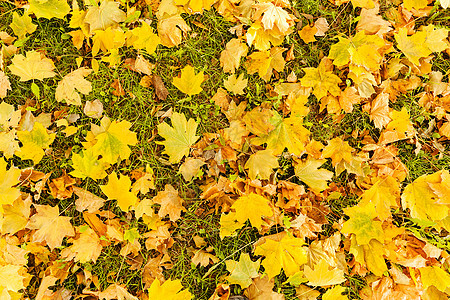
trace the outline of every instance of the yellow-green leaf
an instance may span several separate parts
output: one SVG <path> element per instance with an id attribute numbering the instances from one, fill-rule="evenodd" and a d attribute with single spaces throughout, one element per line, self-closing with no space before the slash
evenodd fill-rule
<path id="1" fill-rule="evenodd" d="M 231 260 L 225 261 L 226 265 L 226 269 L 230 272 L 230 275 L 226 278 L 230 284 L 238 284 L 244 289 L 248 287 L 252 284 L 252 278 L 258 277 L 258 273 L 260 265 L 260 261 L 258 260 L 254 262 L 250 259 L 249 253 L 241 253 L 239 260 L 239 262 Z"/>
<path id="2" fill-rule="evenodd" d="M 15 154 L 21 158 L 25 160 L 30 158 L 36 164 L 40 162 L 45 153 L 44 150 L 50 146 L 55 138 L 56 134 L 48 134 L 47 131 L 41 123 L 35 122 L 32 131 L 18 131 L 17 135 L 19 139 L 23 145 Z"/>
<path id="3" fill-rule="evenodd" d="M 344 209 L 345 214 L 351 218 L 343 224 L 341 231 L 343 233 L 348 234 L 352 233 L 355 234 L 358 245 L 364 245 L 368 244 L 372 239 L 376 239 L 382 242 L 384 241 L 384 233 L 380 221 L 373 221 L 379 215 L 376 211 L 373 203 L 370 202 L 365 205 L 359 205 L 352 207 Z"/>
<path id="4" fill-rule="evenodd" d="M 333 177 L 334 173 L 325 169 L 319 169 L 320 166 L 324 164 L 326 160 L 318 160 L 308 157 L 307 161 L 302 161 L 298 162 L 295 166 L 295 173 L 297 177 L 309 186 L 313 191 L 320 192 L 328 187 L 327 182 L 329 180 Z"/>
<path id="5" fill-rule="evenodd" d="M 341 90 L 338 85 L 342 81 L 338 76 L 334 75 L 332 71 L 327 71 L 324 63 L 322 61 L 316 69 L 311 67 L 307 68 L 303 68 L 304 73 L 305 71 L 305 76 L 301 78 L 301 84 L 306 87 L 313 87 L 313 94 L 319 99 L 320 99 L 327 95 L 328 92 L 334 96 L 338 96 L 341 92 Z"/>
<path id="6" fill-rule="evenodd" d="M 424 290 L 425 290 L 430 286 L 435 286 L 439 290 L 443 292 L 450 286 L 450 274 L 446 272 L 441 268 L 437 266 L 428 266 L 430 267 L 419 268 L 419 269 Z"/>
<path id="7" fill-rule="evenodd" d="M 107 173 L 104 171 L 111 165 L 107 163 L 102 159 L 98 159 L 98 155 L 94 155 L 92 148 L 83 151 L 79 154 L 74 153 L 72 156 L 72 167 L 75 169 L 69 174 L 73 176 L 84 179 L 84 178 L 89 177 L 95 180 L 97 179 L 101 179 L 107 176 Z"/>
<path id="8" fill-rule="evenodd" d="M 195 135 L 198 125 L 193 118 L 187 121 L 185 116 L 186 115 L 174 112 L 171 118 L 173 128 L 166 123 L 158 124 L 158 133 L 167 140 L 161 142 L 157 142 L 157 143 L 165 146 L 165 150 L 163 153 L 169 155 L 169 163 L 178 163 L 184 156 L 189 156 L 190 147 L 197 141 L 199 137 Z"/>
<path id="9" fill-rule="evenodd" d="M 12 22 L 10 26 L 14 32 L 14 34 L 18 36 L 19 40 L 25 38 L 26 34 L 30 34 L 34 32 L 36 30 L 37 26 L 38 25 L 33 24 L 32 21 L 31 17 L 27 14 L 25 14 L 21 16 L 16 12 L 13 13 L 13 18 Z"/>
<path id="10" fill-rule="evenodd" d="M 70 12 L 70 8 L 66 0 L 30 0 L 30 10 L 35 13 L 36 17 L 50 19 L 54 17 L 57 18 L 62 19 Z"/>

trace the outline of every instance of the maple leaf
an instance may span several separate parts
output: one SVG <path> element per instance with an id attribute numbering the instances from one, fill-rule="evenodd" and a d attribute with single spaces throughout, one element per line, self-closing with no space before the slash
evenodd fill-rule
<path id="1" fill-rule="evenodd" d="M 1 194 L 0 201 L 0 216 L 3 211 L 2 205 L 9 204 L 13 204 L 14 201 L 21 196 L 19 188 L 13 187 L 19 183 L 19 178 L 21 174 L 21 170 L 12 166 L 7 170 L 7 164 L 4 159 L 0 159 L 0 196 Z"/>
<path id="2" fill-rule="evenodd" d="M 334 96 L 338 96 L 341 92 L 341 91 L 338 85 L 341 81 L 341 80 L 338 76 L 334 75 L 332 71 L 327 71 L 324 61 L 323 59 L 317 68 L 303 68 L 304 73 L 305 71 L 305 76 L 300 79 L 302 86 L 309 87 L 313 87 L 313 94 L 319 99 L 320 99 L 327 95 L 328 92 Z"/>
<path id="3" fill-rule="evenodd" d="M 180 218 L 181 212 L 187 210 L 183 206 L 183 199 L 178 195 L 178 191 L 171 185 L 167 184 L 164 191 L 160 191 L 152 200 L 156 203 L 161 205 L 161 206 L 157 214 L 162 218 L 169 214 L 170 221 L 174 222 Z"/>
<path id="4" fill-rule="evenodd" d="M 153 170 L 147 164 L 145 172 L 141 173 L 139 172 L 138 178 L 137 178 L 135 183 L 133 183 L 132 188 L 132 192 L 136 194 L 139 192 L 144 195 L 148 193 L 150 189 L 155 189 L 154 174 Z"/>
<path id="5" fill-rule="evenodd" d="M 314 267 L 314 270 L 307 265 L 305 265 L 304 270 L 304 275 L 309 281 L 307 284 L 311 286 L 325 286 L 339 284 L 346 280 L 344 276 L 344 271 L 339 269 L 335 267 L 330 270 L 330 266 L 325 259 L 321 259 Z"/>
<path id="6" fill-rule="evenodd" d="M 29 229 L 37 229 L 32 235 L 32 242 L 45 242 L 49 246 L 51 250 L 61 246 L 63 238 L 67 236 L 74 236 L 75 234 L 74 230 L 70 222 L 71 217 L 60 216 L 58 206 L 52 207 L 48 205 L 41 205 L 33 204 L 36 209 L 36 213 L 31 217 L 26 226 Z"/>
<path id="7" fill-rule="evenodd" d="M 90 213 L 94 213 L 102 207 L 105 201 L 104 199 L 97 196 L 83 189 L 76 186 L 72 187 L 74 193 L 79 197 L 75 202 L 76 210 L 80 212 L 86 210 Z"/>
<path id="8" fill-rule="evenodd" d="M 225 80 L 224 81 L 224 87 L 229 91 L 237 95 L 244 94 L 244 89 L 247 87 L 248 79 L 244 79 L 244 75 L 243 73 L 238 77 L 236 77 L 235 74 L 231 75 Z"/>
<path id="9" fill-rule="evenodd" d="M 21 131 L 17 132 L 17 136 L 23 145 L 15 154 L 22 159 L 31 159 L 36 164 L 40 162 L 45 153 L 43 149 L 48 148 L 53 142 L 55 138 L 56 133 L 48 134 L 46 129 L 41 123 L 35 122 L 31 131 Z"/>
<path id="10" fill-rule="evenodd" d="M 107 289 L 101 292 L 97 292 L 95 293 L 99 299 L 114 300 L 112 299 L 125 300 L 139 300 L 138 298 L 129 293 L 125 287 L 116 283 L 109 285 Z"/>
<path id="11" fill-rule="evenodd" d="M 82 104 L 80 95 L 75 90 L 85 95 L 87 95 L 92 91 L 92 87 L 91 83 L 83 78 L 90 74 L 92 70 L 82 67 L 64 76 L 62 80 L 58 84 L 56 88 L 55 96 L 56 100 L 60 102 L 65 100 L 67 104 L 80 105 Z"/>
<path id="12" fill-rule="evenodd" d="M 104 30 L 109 27 L 115 24 L 125 21 L 126 15 L 119 7 L 120 3 L 115 1 L 105 0 L 106 1 L 101 1 L 100 6 L 90 6 L 88 9 L 84 18 L 84 22 L 89 24 L 91 33 L 97 30 Z"/>
<path id="13" fill-rule="evenodd" d="M 134 193 L 130 192 L 131 185 L 131 181 L 128 176 L 121 175 L 119 179 L 116 172 L 112 172 L 108 177 L 108 184 L 100 186 L 102 191 L 108 198 L 110 200 L 117 199 L 117 204 L 122 211 L 129 211 L 130 206 L 134 206 L 138 203 L 138 199 Z"/>
<path id="14" fill-rule="evenodd" d="M 296 155 L 300 155 L 305 149 L 305 145 L 308 141 L 308 139 L 310 132 L 303 126 L 302 117 L 289 117 L 281 120 L 276 126 L 267 136 L 252 140 L 252 143 L 267 143 L 266 149 L 271 150 L 273 155 L 280 155 L 286 147 L 289 152 Z"/>
<path id="15" fill-rule="evenodd" d="M 158 17 L 159 21 L 158 22 L 158 34 L 161 40 L 162 45 L 168 47 L 172 47 L 177 46 L 181 43 L 182 37 L 182 32 L 186 32 L 191 30 L 191 29 L 180 15 L 176 14 L 168 17 L 165 17 L 161 19 Z"/>
<path id="16" fill-rule="evenodd" d="M 3 213 L 3 223 L 1 227 L 1 233 L 3 234 L 7 233 L 12 235 L 21 230 L 25 228 L 31 211 L 30 209 L 31 203 L 31 197 L 26 198 L 28 199 L 23 200 L 20 198 L 16 199 L 11 205 L 2 205 Z"/>
<path id="17" fill-rule="evenodd" d="M 54 17 L 56 18 L 63 19 L 70 11 L 70 7 L 67 2 L 68 1 L 62 0 L 30 0 L 29 2 L 30 6 L 30 10 L 39 18 L 43 18 L 50 19 Z"/>
<path id="18" fill-rule="evenodd" d="M 356 31 L 360 31 L 364 30 L 369 34 L 376 34 L 382 38 L 386 33 L 392 30 L 391 24 L 387 21 L 383 19 L 383 17 L 379 15 L 379 7 L 376 7 L 372 9 L 362 9 L 360 14 L 360 18 L 358 22 L 356 27 Z"/>
<path id="19" fill-rule="evenodd" d="M 243 118 L 241 118 L 245 123 L 247 129 L 252 133 L 261 137 L 265 136 L 275 129 L 276 127 L 282 120 L 281 116 L 275 111 L 270 109 L 260 107 L 256 107 L 245 114 Z"/>
<path id="20" fill-rule="evenodd" d="M 275 31 L 267 30 L 264 29 L 260 21 L 255 21 L 247 31 L 245 36 L 247 41 L 248 46 L 254 45 L 257 50 L 263 51 L 271 49 L 271 44 L 274 46 L 278 46 L 282 44 L 285 36 L 279 34 Z"/>
<path id="21" fill-rule="evenodd" d="M 262 216 L 269 217 L 273 215 L 273 211 L 269 204 L 269 200 L 264 197 L 254 193 L 250 193 L 250 194 L 239 197 L 233 204 L 231 208 L 236 210 L 235 216 L 236 220 L 242 224 L 244 224 L 247 219 L 249 219 L 252 226 L 261 229 L 262 221 Z"/>
<path id="22" fill-rule="evenodd" d="M 374 0 L 351 0 L 352 3 L 354 7 L 360 7 L 368 9 L 374 8 L 375 4 Z"/>
<path id="23" fill-rule="evenodd" d="M 8 78 L 2 70 L 0 70 L 0 99 L 6 97 L 8 89 L 9 90 L 11 90 L 10 82 Z"/>
<path id="24" fill-rule="evenodd" d="M 343 140 L 339 137 L 336 137 L 329 141 L 327 146 L 323 149 L 322 156 L 325 158 L 331 158 L 333 166 L 335 166 L 342 161 L 349 162 L 351 162 L 352 158 L 352 157 L 351 153 L 353 149 L 347 142 Z"/>
<path id="25" fill-rule="evenodd" d="M 369 114 L 370 119 L 374 122 L 375 127 L 379 129 L 383 128 L 383 126 L 387 125 L 390 121 L 391 120 L 389 116 L 389 94 L 383 92 L 378 94 L 374 100 L 372 100 L 371 107 L 370 116 Z"/>
<path id="26" fill-rule="evenodd" d="M 92 148 L 93 153 L 97 155 L 101 155 L 104 162 L 112 164 L 116 163 L 119 159 L 122 160 L 128 159 L 131 153 L 129 146 L 135 146 L 138 142 L 136 134 L 128 129 L 133 125 L 129 122 L 124 120 L 120 122 L 116 121 L 112 121 L 108 127 L 102 132 L 95 137 L 97 141 L 95 145 Z"/>
<path id="27" fill-rule="evenodd" d="M 223 239 L 224 237 L 233 235 L 237 229 L 241 228 L 243 225 L 243 223 L 238 222 L 236 218 L 236 213 L 234 212 L 230 212 L 227 214 L 222 213 L 220 219 L 220 238 Z"/>
<path id="28" fill-rule="evenodd" d="M 340 286 L 334 286 L 333 288 L 329 290 L 322 296 L 322 300 L 348 300 L 348 297 L 344 295 L 341 294 L 347 290 L 344 287 Z"/>
<path id="29" fill-rule="evenodd" d="M 241 58 L 247 54 L 248 48 L 245 43 L 241 43 L 240 39 L 233 38 L 226 44 L 225 49 L 221 53 L 220 60 L 220 64 L 223 69 L 224 73 L 234 73 L 239 67 Z"/>
<path id="30" fill-rule="evenodd" d="M 20 81 L 26 81 L 34 79 L 43 80 L 44 78 L 48 78 L 52 77 L 57 74 L 53 72 L 54 66 L 53 61 L 45 57 L 36 51 L 28 51 L 24 57 L 22 54 L 17 54 L 11 59 L 12 64 L 8 68 L 10 69 L 11 73 L 20 77 Z"/>
<path id="31" fill-rule="evenodd" d="M 360 245 L 356 242 L 356 238 L 354 235 L 350 237 L 351 243 L 349 253 L 353 254 L 355 261 L 362 265 L 367 267 L 367 269 L 377 276 L 382 276 L 388 269 L 385 260 L 383 256 L 385 251 L 385 246 L 379 241 L 373 238 L 367 245 Z"/>
<path id="32" fill-rule="evenodd" d="M 133 36 L 127 40 L 127 45 L 132 46 L 136 49 L 145 49 L 149 55 L 154 53 L 157 47 L 161 42 L 161 39 L 153 31 L 149 24 L 143 22 L 141 27 L 135 28 L 128 32 Z"/>
<path id="33" fill-rule="evenodd" d="M 22 274 L 26 274 L 26 269 L 22 266 L 10 264 L 0 266 L 0 290 L 3 290 L 3 287 L 7 291 L 17 292 L 22 289 L 25 289 L 25 284 L 24 284 L 26 277 Z M 20 295 L 19 297 L 16 299 L 20 299 Z"/>
<path id="34" fill-rule="evenodd" d="M 173 78 L 173 85 L 181 91 L 186 94 L 190 96 L 195 95 L 203 91 L 201 85 L 204 80 L 204 76 L 203 71 L 200 72 L 196 75 L 192 66 L 188 65 L 181 70 L 181 77 L 177 77 Z"/>
<path id="35" fill-rule="evenodd" d="M 367 190 L 362 194 L 361 199 L 359 205 L 365 206 L 368 203 L 373 203 L 374 206 L 378 214 L 378 217 L 382 222 L 391 216 L 390 207 L 397 207 L 397 200 L 400 194 L 400 190 L 397 181 L 393 177 L 389 176 L 383 179 L 379 178 L 375 178 L 375 183 Z"/>
<path id="36" fill-rule="evenodd" d="M 444 171 L 440 171 L 433 174 L 421 176 L 406 186 L 401 196 L 401 202 L 403 209 L 409 208 L 411 217 L 426 221 L 427 220 L 439 221 L 447 217 L 449 213 L 449 208 L 447 205 L 439 204 L 440 197 L 434 193 L 434 190 L 430 187 L 432 186 L 436 189 L 442 182 L 441 175 L 446 173 Z M 443 200 L 449 197 L 447 193 L 441 196 L 443 203 L 448 203 L 448 200 Z M 447 179 L 447 185 L 449 185 L 449 177 L 443 177 Z"/>
<path id="37" fill-rule="evenodd" d="M 226 268 L 231 274 L 226 278 L 230 284 L 239 284 L 243 289 L 246 288 L 252 284 L 252 278 L 258 277 L 258 273 L 260 265 L 260 261 L 258 260 L 254 262 L 250 259 L 249 253 L 241 253 L 239 260 L 239 262 L 231 260 L 225 260 Z"/>
<path id="38" fill-rule="evenodd" d="M 315 36 L 318 30 L 315 26 L 305 25 L 299 32 L 299 34 L 302 39 L 305 43 L 315 42 L 316 41 Z"/>
<path id="39" fill-rule="evenodd" d="M 414 9 L 419 10 L 426 7 L 428 5 L 428 1 L 426 0 L 404 0 L 403 2 L 404 8 L 410 11 L 414 8 Z"/>
<path id="40" fill-rule="evenodd" d="M 189 156 L 190 147 L 197 141 L 199 137 L 195 135 L 198 125 L 193 118 L 187 121 L 185 116 L 186 115 L 174 112 L 171 117 L 172 124 L 173 128 L 166 123 L 158 124 L 158 132 L 166 141 L 156 143 L 166 146 L 163 153 L 169 155 L 169 161 L 171 164 L 180 162 L 183 156 Z"/>
<path id="41" fill-rule="evenodd" d="M 382 60 L 382 56 L 378 50 L 385 45 L 385 41 L 380 37 L 376 35 L 368 35 L 363 31 L 359 31 L 352 39 L 340 38 L 338 43 L 331 46 L 328 58 L 333 59 L 333 64 L 339 67 L 345 65 L 350 62 L 357 66 L 363 67 L 369 70 L 375 71 L 379 69 Z"/>
<path id="42" fill-rule="evenodd" d="M 265 243 L 256 246 L 255 251 L 254 250 L 255 255 L 263 255 L 265 258 L 262 263 L 266 273 L 268 274 L 269 278 L 273 278 L 281 272 L 282 268 L 287 276 L 290 276 L 298 272 L 301 266 L 307 262 L 307 257 L 305 249 L 303 248 L 304 240 L 287 235 L 279 237 L 275 240 L 265 237 Z"/>
<path id="43" fill-rule="evenodd" d="M 370 202 L 365 205 L 359 205 L 352 207 L 344 209 L 345 214 L 351 218 L 343 224 L 341 231 L 343 233 L 348 234 L 352 233 L 355 234 L 357 243 L 360 245 L 364 245 L 368 244 L 372 239 L 376 239 L 382 242 L 384 241 L 384 232 L 381 225 L 382 223 L 379 221 L 374 221 L 378 214 L 373 203 Z"/>
<path id="44" fill-rule="evenodd" d="M 149 299 L 162 299 L 179 300 L 183 300 L 192 299 L 192 295 L 190 294 L 188 290 L 184 290 L 180 280 L 170 280 L 172 279 L 166 280 L 162 285 L 157 277 L 153 282 L 148 290 Z"/>
<path id="45" fill-rule="evenodd" d="M 186 181 L 190 181 L 199 174 L 201 167 L 206 163 L 202 161 L 202 160 L 189 157 L 188 157 L 182 165 L 180 166 L 179 171 L 182 175 L 183 177 Z"/>
<path id="46" fill-rule="evenodd" d="M 284 300 L 285 298 L 284 294 L 278 293 L 273 291 L 274 284 L 274 280 L 269 279 L 266 275 L 262 277 L 260 276 L 253 279 L 251 285 L 244 291 L 244 295 L 250 299 L 255 300 Z"/>
<path id="47" fill-rule="evenodd" d="M 191 260 L 192 263 L 197 266 L 200 265 L 204 267 L 208 266 L 211 262 L 214 263 L 218 263 L 220 260 L 215 256 L 203 250 L 197 250 Z"/>
<path id="48" fill-rule="evenodd" d="M 12 21 L 10 25 L 11 29 L 13 30 L 15 35 L 17 35 L 19 39 L 21 39 L 25 38 L 26 34 L 30 34 L 34 32 L 36 30 L 37 26 L 38 25 L 33 24 L 32 21 L 31 17 L 27 14 L 25 14 L 21 16 L 16 12 L 14 12 Z"/>
<path id="49" fill-rule="evenodd" d="M 439 52 L 444 50 L 449 47 L 445 41 L 448 35 L 448 30 L 443 28 L 439 29 L 435 29 L 434 25 L 430 24 L 414 34 L 410 36 L 407 35 L 407 28 L 400 28 L 398 34 L 394 34 L 395 38 L 397 42 L 397 46 L 405 55 L 410 61 L 416 65 L 421 65 L 419 59 L 425 57 L 429 55 L 433 52 Z"/>
<path id="50" fill-rule="evenodd" d="M 122 47 L 125 43 L 125 33 L 120 29 L 114 29 L 111 27 L 109 27 L 104 30 L 97 30 L 94 32 L 95 34 L 92 39 L 93 41 L 92 52 L 91 50 L 93 56 L 97 55 L 98 51 L 101 50 L 106 53 L 109 52 L 112 54 L 108 57 L 101 58 L 102 60 L 108 62 L 113 65 L 115 64 L 117 59 L 119 59 L 118 48 Z M 92 67 L 95 71 L 93 65 Z"/>
<path id="51" fill-rule="evenodd" d="M 318 160 L 308 157 L 307 161 L 302 161 L 298 162 L 295 166 L 295 173 L 297 177 L 308 185 L 313 191 L 320 192 L 328 187 L 327 182 L 329 180 L 333 177 L 334 173 L 325 169 L 319 169 L 320 166 L 324 164 L 326 160 Z"/>
<path id="52" fill-rule="evenodd" d="M 68 240 L 74 244 L 65 248 L 61 252 L 61 256 L 66 259 L 70 260 L 73 259 L 82 263 L 86 263 L 92 261 L 94 264 L 100 255 L 103 247 L 100 243 L 101 242 L 97 234 L 91 228 L 82 226 L 78 228 L 80 235 L 75 239 L 70 239 Z"/>
<path id="53" fill-rule="evenodd" d="M 443 292 L 450 286 L 450 274 L 445 271 L 441 268 L 437 266 L 427 266 L 429 267 L 419 268 L 419 269 L 424 290 L 431 286 L 435 286 L 439 290 Z"/>
<path id="54" fill-rule="evenodd" d="M 271 2 L 264 2 L 262 3 L 258 3 L 252 6 L 257 9 L 256 10 L 253 16 L 253 19 L 258 20 L 259 18 L 265 30 L 276 30 L 275 32 L 285 35 L 289 33 L 289 29 L 294 23 L 294 17 L 287 12 L 282 7 L 276 6 Z"/>
<path id="55" fill-rule="evenodd" d="M 253 180 L 257 178 L 262 179 L 269 179 L 272 173 L 274 168 L 278 168 L 279 166 L 277 157 L 273 155 L 270 150 L 261 150 L 251 155 L 247 161 L 244 166 L 245 169 L 249 169 L 248 174 L 249 178 Z"/>
<path id="56" fill-rule="evenodd" d="M 79 178 L 83 178 L 89 177 L 95 180 L 98 179 L 102 179 L 108 175 L 105 171 L 110 165 L 109 163 L 105 162 L 103 158 L 98 160 L 98 155 L 93 152 L 92 148 L 88 149 L 83 151 L 78 154 L 74 153 L 72 156 L 72 166 L 74 169 L 74 171 L 70 172 L 70 175 Z"/>
<path id="57" fill-rule="evenodd" d="M 269 81 L 272 76 L 272 71 L 275 70 L 279 72 L 283 71 L 286 62 L 283 57 L 282 54 L 286 49 L 278 47 L 274 47 L 267 51 L 262 51 L 254 52 L 248 56 L 249 61 L 247 67 L 247 74 L 253 74 L 258 72 L 259 76 L 265 81 Z"/>

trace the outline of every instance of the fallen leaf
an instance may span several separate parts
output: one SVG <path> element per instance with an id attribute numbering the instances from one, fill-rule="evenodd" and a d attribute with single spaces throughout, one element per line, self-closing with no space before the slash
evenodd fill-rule
<path id="1" fill-rule="evenodd" d="M 28 51 L 24 57 L 22 54 L 17 54 L 11 59 L 12 64 L 8 68 L 10 69 L 11 73 L 20 77 L 20 81 L 26 81 L 34 79 L 41 80 L 52 77 L 53 77 L 57 74 L 53 72 L 54 66 L 53 61 L 47 58 L 36 51 Z"/>
<path id="2" fill-rule="evenodd" d="M 169 214 L 169 219 L 173 222 L 177 221 L 181 217 L 181 212 L 187 210 L 183 206 L 183 199 L 179 195 L 177 190 L 172 187 L 174 186 L 167 184 L 164 191 L 160 191 L 152 200 L 156 203 L 161 205 L 160 210 L 159 208 L 158 215 L 162 218 Z"/>
<path id="3" fill-rule="evenodd" d="M 129 211 L 130 206 L 134 206 L 138 203 L 139 199 L 130 191 L 131 185 L 131 181 L 128 176 L 122 175 L 121 174 L 120 179 L 115 172 L 112 172 L 108 177 L 108 184 L 100 186 L 103 193 L 107 196 L 109 200 L 113 200 L 113 199 L 117 200 L 117 204 L 121 210 L 126 212 Z"/>
<path id="4" fill-rule="evenodd" d="M 202 91 L 201 85 L 204 80 L 203 70 L 196 75 L 192 66 L 188 65 L 181 70 L 181 77 L 177 77 L 173 78 L 173 85 L 181 91 L 186 94 L 190 96 L 198 94 Z"/>
<path id="5" fill-rule="evenodd" d="M 92 91 L 92 87 L 91 83 L 84 78 L 92 72 L 92 70 L 83 67 L 71 72 L 65 76 L 63 78 L 58 84 L 56 88 L 55 96 L 56 100 L 60 102 L 65 100 L 67 104 L 81 105 L 81 98 L 79 93 L 87 95 Z"/>
<path id="6" fill-rule="evenodd" d="M 340 284 L 346 280 L 344 276 L 344 271 L 334 267 L 330 270 L 330 266 L 325 259 L 321 259 L 314 267 L 314 270 L 307 265 L 305 265 L 304 272 L 305 277 L 308 279 L 308 285 L 313 286 L 324 286 Z"/>
<path id="7" fill-rule="evenodd" d="M 258 277 L 258 273 L 260 265 L 260 261 L 258 260 L 254 262 L 250 259 L 249 253 L 241 253 L 238 263 L 237 261 L 229 260 L 225 261 L 226 267 L 230 274 L 227 278 L 227 281 L 231 284 L 239 284 L 243 289 L 249 287 L 252 283 L 252 278 Z"/>

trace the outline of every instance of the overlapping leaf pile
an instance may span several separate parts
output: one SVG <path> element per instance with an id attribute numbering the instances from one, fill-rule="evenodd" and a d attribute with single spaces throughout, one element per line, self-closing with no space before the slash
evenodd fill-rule
<path id="1" fill-rule="evenodd" d="M 286 36 L 294 35 L 298 19 L 288 1 L 170 0 L 150 2 L 156 19 L 156 31 L 145 3 L 132 5 L 110 0 L 68 3 L 64 0 L 18 2 L 8 31 L 0 32 L 2 47 L 0 61 L 0 124 L 0 229 L 0 299 L 18 299 L 34 294 L 26 289 L 32 281 L 40 281 L 34 299 L 70 299 L 75 293 L 61 287 L 69 274 L 77 272 L 77 284 L 83 287 L 81 297 L 105 299 L 196 299 L 181 283 L 182 278 L 165 279 L 163 272 L 177 259 L 168 252 L 175 242 L 171 234 L 187 209 L 175 186 L 169 184 L 157 192 L 153 170 L 147 166 L 128 172 L 121 171 L 132 153 L 141 143 L 128 120 L 112 120 L 103 114 L 103 102 L 82 100 L 93 90 L 89 78 L 103 64 L 120 68 L 125 61 L 120 51 L 127 47 L 136 49 L 138 55 L 127 62 L 128 67 L 144 76 L 141 83 L 151 82 L 159 99 L 165 100 L 167 92 L 160 78 L 151 73 L 155 65 L 147 59 L 159 47 L 177 47 L 191 30 L 183 17 L 213 9 L 235 25 L 230 29 L 235 36 L 225 44 L 219 59 L 223 72 L 231 74 L 212 98 L 228 121 L 228 126 L 217 132 L 199 135 L 197 122 L 180 112 L 166 113 L 171 125 L 164 120 L 157 128 L 166 163 L 177 167 L 185 180 L 202 185 L 203 212 L 220 216 L 220 239 L 235 236 L 244 226 L 257 228 L 260 239 L 253 245 L 253 253 L 241 253 L 238 261 L 218 259 L 202 237 L 195 236 L 192 263 L 212 270 L 224 262 L 229 275 L 221 279 L 210 300 L 227 300 L 232 291 L 229 285 L 239 285 L 249 299 L 285 299 L 280 290 L 274 290 L 274 277 L 297 290 L 296 299 L 348 299 L 350 276 L 361 276 L 368 284 L 358 295 L 364 299 L 446 299 L 450 293 L 449 254 L 444 247 L 437 247 L 402 225 L 401 219 L 408 219 L 422 229 L 438 235 L 450 232 L 450 172 L 444 169 L 421 176 L 407 184 L 408 170 L 398 155 L 397 142 L 408 143 L 421 151 L 421 135 L 438 130 L 440 139 L 434 139 L 432 149 L 437 155 L 447 155 L 450 132 L 450 84 L 443 79 L 449 70 L 433 71 L 433 59 L 438 52 L 448 58 L 450 47 L 448 29 L 429 24 L 417 26 L 415 21 L 450 5 L 448 0 L 438 2 L 422 0 L 391 1 L 382 18 L 377 0 L 333 0 L 334 5 L 351 5 L 360 12 L 354 34 L 338 36 L 316 67 L 305 67 L 301 78 L 284 72 L 286 62 L 295 61 L 293 47 L 287 48 Z M 40 93 L 39 81 L 58 77 L 53 61 L 37 50 L 23 51 L 21 46 L 33 33 L 41 19 L 67 19 L 74 47 L 90 50 L 93 59 L 77 58 L 78 68 L 62 77 L 52 89 L 56 100 L 70 106 L 83 106 L 86 116 L 94 119 L 79 145 L 61 153 L 71 160 L 61 177 L 35 170 L 44 156 L 52 154 L 56 138 L 64 139 L 78 132 L 78 116 L 61 111 L 39 114 L 30 102 L 15 107 L 8 95 L 12 81 L 23 81 L 39 101 Z M 331 114 L 337 124 L 358 105 L 377 129 L 373 132 L 353 130 L 347 135 L 333 137 L 324 144 L 314 139 L 305 120 L 315 98 L 321 112 Z M 85 264 L 96 262 L 104 248 L 117 245 L 128 267 L 142 268 L 142 289 L 135 295 L 130 294 L 124 282 L 116 282 L 101 291 L 96 275 Z M 425 133 L 416 128 L 406 107 L 395 106 L 399 95 L 422 88 L 418 104 L 434 117 L 434 125 Z M 276 104 L 266 102 L 256 107 L 242 100 L 250 76 L 259 76 L 272 87 L 271 93 L 279 100 Z M 204 74 L 188 64 L 171 83 L 190 98 L 202 92 Z M 319 18 L 297 31 L 304 43 L 313 43 L 327 34 L 329 20 Z M 47 204 L 46 193 L 57 199 L 71 199 L 80 216 L 76 223 L 60 206 Z M 344 208 L 344 215 L 337 219 L 330 216 L 330 204 L 353 195 L 358 204 Z M 100 182 L 100 189 L 96 195 L 88 191 L 85 182 Z M 147 228 L 130 227 L 129 219 L 143 220 Z M 152 254 L 143 262 L 141 251 L 143 247 Z M 31 168 L 16 168 L 26 161 L 32 161 Z M 120 83 L 116 82 L 117 94 L 123 93 Z M 114 214 L 110 208 L 115 205 L 119 208 Z M 345 182 L 338 178 L 346 173 Z"/>

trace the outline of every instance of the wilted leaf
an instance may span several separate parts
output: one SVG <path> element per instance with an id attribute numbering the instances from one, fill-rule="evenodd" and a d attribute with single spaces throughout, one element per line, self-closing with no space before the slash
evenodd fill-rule
<path id="1" fill-rule="evenodd" d="M 164 191 L 160 191 L 152 200 L 156 203 L 161 205 L 158 214 L 162 219 L 167 215 L 169 215 L 170 220 L 174 222 L 180 218 L 181 212 L 187 210 L 183 206 L 183 199 L 178 195 L 178 191 L 171 186 L 173 185 L 167 184 Z"/>

